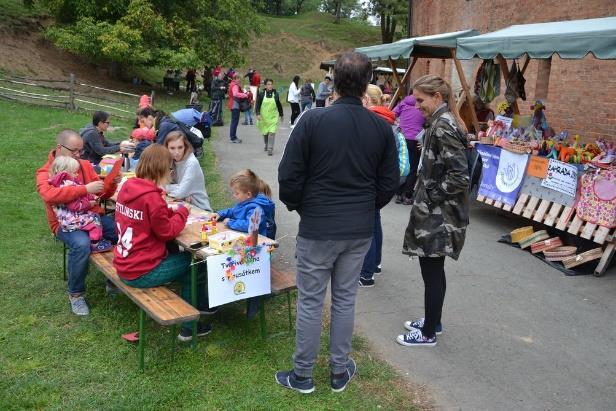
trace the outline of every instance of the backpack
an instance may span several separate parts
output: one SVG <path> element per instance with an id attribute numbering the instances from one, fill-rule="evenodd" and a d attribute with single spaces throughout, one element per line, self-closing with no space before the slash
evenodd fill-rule
<path id="1" fill-rule="evenodd" d="M 250 102 L 248 98 L 240 98 L 234 97 L 234 100 L 239 103 L 239 108 L 240 112 L 245 112 L 249 110 L 250 110 L 251 106 Z"/>
<path id="2" fill-rule="evenodd" d="M 399 127 L 392 126 L 393 131 L 396 138 L 396 144 L 398 152 L 398 159 L 400 175 L 402 177 L 407 177 L 410 172 L 410 161 L 408 149 L 405 137 Z"/>

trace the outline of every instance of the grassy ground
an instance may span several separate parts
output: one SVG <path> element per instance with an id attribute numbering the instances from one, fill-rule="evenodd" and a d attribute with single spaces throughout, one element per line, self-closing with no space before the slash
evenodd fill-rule
<path id="1" fill-rule="evenodd" d="M 313 395 L 303 396 L 275 386 L 273 375 L 276 370 L 290 367 L 294 336 L 285 334 L 265 341 L 260 340 L 258 321 L 246 321 L 241 303 L 228 306 L 213 318 L 214 332 L 200 341 L 196 353 L 180 343 L 175 353 L 170 350 L 173 332 L 148 320 L 147 327 L 146 373 L 138 372 L 136 347 L 122 340 L 121 334 L 137 330 L 137 307 L 124 296 L 107 297 L 104 292 L 102 275 L 92 270 L 88 278 L 88 299 L 92 314 L 84 319 L 70 314 L 62 273 L 62 245 L 52 239 L 47 225 L 43 206 L 34 188 L 34 172 L 45 160 L 56 133 L 64 127 L 79 128 L 89 121 L 88 115 L 21 105 L 0 100 L 0 123 L 3 129 L 3 142 L 0 148 L 0 182 L 3 194 L 0 198 L 2 229 L 0 233 L 0 281 L 3 285 L 3 296 L 0 301 L 0 409 L 48 408 L 59 409 L 150 409 L 154 408 L 227 409 L 409 409 L 413 406 L 405 387 L 389 366 L 373 358 L 365 341 L 358 337 L 353 341 L 360 374 L 346 392 L 334 395 L 328 388 L 326 349 L 327 337 L 322 339 L 322 351 L 316 372 L 317 391 Z M 213 154 L 209 149 L 203 161 L 213 205 L 218 208 L 229 203 L 217 171 Z M 280 332 L 286 330 L 286 310 L 283 297 L 266 303 L 269 332 Z M 124 130 L 111 137 L 121 138 Z"/>

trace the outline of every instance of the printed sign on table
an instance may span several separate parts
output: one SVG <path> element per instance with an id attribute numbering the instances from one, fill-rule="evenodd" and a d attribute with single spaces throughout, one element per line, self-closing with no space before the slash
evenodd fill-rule
<path id="1" fill-rule="evenodd" d="M 238 252 L 234 250 L 226 254 L 211 256 L 207 258 L 208 280 L 208 295 L 210 308 L 236 301 L 271 293 L 270 268 L 270 255 L 265 247 L 244 247 Z"/>
<path id="2" fill-rule="evenodd" d="M 506 150 L 496 147 L 479 144 L 475 146 L 482 157 L 483 165 L 482 179 L 478 194 L 509 205 L 514 205 L 517 199 L 518 193 L 522 184 L 528 160 L 528 155 L 513 153 Z"/>
<path id="3" fill-rule="evenodd" d="M 505 126 L 505 130 L 509 130 L 511 127 L 513 120 L 513 118 L 506 117 L 501 115 L 497 115 L 495 119 L 497 121 L 501 121 Z"/>
<path id="4" fill-rule="evenodd" d="M 533 155 L 530 158 L 528 167 L 527 171 L 527 175 L 539 178 L 545 178 L 547 174 L 549 159 L 545 157 L 541 157 Z"/>
<path id="5" fill-rule="evenodd" d="M 550 158 L 547 173 L 541 184 L 544 187 L 552 189 L 572 197 L 576 196 L 578 173 L 577 165 L 568 164 Z"/>

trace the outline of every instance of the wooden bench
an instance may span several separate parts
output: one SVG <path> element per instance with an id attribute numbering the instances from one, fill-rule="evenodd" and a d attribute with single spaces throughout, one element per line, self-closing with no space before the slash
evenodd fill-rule
<path id="1" fill-rule="evenodd" d="M 164 286 L 149 288 L 135 288 L 128 285 L 123 282 L 118 275 L 113 265 L 113 259 L 114 255 L 112 251 L 104 253 L 91 254 L 90 260 L 102 273 L 140 308 L 139 327 L 139 340 L 138 347 L 140 368 L 144 370 L 144 350 L 145 334 L 144 330 L 146 314 L 155 321 L 160 324 L 166 326 L 192 321 L 196 321 L 200 315 L 199 311 L 181 298 L 181 297 L 171 290 Z"/>
<path id="2" fill-rule="evenodd" d="M 615 252 L 616 242 L 616 229 L 610 229 L 588 222 L 584 221 L 576 215 L 574 208 L 565 206 L 522 193 L 521 193 L 514 206 L 508 205 L 488 198 L 480 195 L 476 197 L 478 201 L 523 217 L 528 219 L 557 229 L 585 239 L 590 240 L 602 246 L 603 252 L 597 266 L 594 271 L 595 276 L 600 276 L 604 274 Z"/>

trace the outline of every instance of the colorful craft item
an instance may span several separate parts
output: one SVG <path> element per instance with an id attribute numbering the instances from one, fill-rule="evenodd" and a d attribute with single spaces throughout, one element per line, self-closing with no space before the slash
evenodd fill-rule
<path id="1" fill-rule="evenodd" d="M 583 253 L 566 258 L 562 261 L 565 268 L 571 268 L 585 263 L 591 261 L 601 258 L 603 251 L 601 247 L 600 247 L 584 252 Z"/>
<path id="2" fill-rule="evenodd" d="M 562 246 L 563 244 L 559 237 L 549 238 L 549 239 L 537 242 L 531 245 L 531 252 L 534 254 L 541 252 L 548 251 L 555 248 Z"/>
<path id="3" fill-rule="evenodd" d="M 543 251 L 546 261 L 562 261 L 565 259 L 575 255 L 577 248 L 573 246 L 562 246 L 549 250 Z"/>
<path id="4" fill-rule="evenodd" d="M 534 231 L 532 226 L 526 226 L 513 230 L 510 234 L 512 243 L 517 243 L 533 234 Z"/>
<path id="5" fill-rule="evenodd" d="M 519 242 L 520 247 L 523 249 L 528 247 L 537 242 L 545 240 L 549 238 L 549 236 L 546 230 L 540 230 L 523 239 Z"/>

